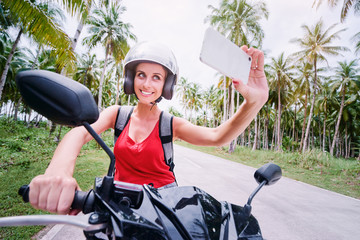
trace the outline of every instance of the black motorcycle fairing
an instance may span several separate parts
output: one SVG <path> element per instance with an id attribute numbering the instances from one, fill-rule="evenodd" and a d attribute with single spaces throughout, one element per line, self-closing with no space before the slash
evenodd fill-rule
<path id="1" fill-rule="evenodd" d="M 162 227 L 158 224 L 149 220 L 135 212 L 130 208 L 126 206 L 120 204 L 111 200 L 107 202 L 103 200 L 99 194 L 96 194 L 95 205 L 94 213 L 110 212 L 110 214 L 107 221 L 110 222 L 110 218 L 111 220 L 114 231 L 114 225 L 123 236 L 129 237 L 129 239 L 139 239 L 147 240 L 145 239 L 163 240 L 168 239 Z M 123 239 L 116 235 L 109 238 L 110 239 Z M 115 230 L 114 232 L 111 234 L 115 234 Z"/>
<path id="2" fill-rule="evenodd" d="M 242 207 L 224 202 L 220 202 L 204 191 L 196 187 L 177 187 L 159 190 L 151 187 L 143 188 L 151 194 L 144 194 L 143 204 L 140 208 L 132 211 L 139 213 L 139 215 L 146 216 L 150 221 L 161 222 L 158 226 L 162 226 L 164 230 L 171 239 L 182 239 L 181 231 L 169 219 L 174 215 L 178 218 L 182 225 L 191 236 L 190 239 L 233 239 L 234 236 L 239 239 L 262 239 L 260 228 L 256 219 L 251 215 L 248 219 L 243 219 L 245 215 L 242 211 Z M 171 213 L 159 209 L 151 198 L 164 205 L 168 209 L 172 211 Z M 149 204 L 152 204 L 155 211 L 149 209 Z M 244 220 L 247 224 L 241 224 Z M 157 216 L 150 216 L 155 213 Z"/>

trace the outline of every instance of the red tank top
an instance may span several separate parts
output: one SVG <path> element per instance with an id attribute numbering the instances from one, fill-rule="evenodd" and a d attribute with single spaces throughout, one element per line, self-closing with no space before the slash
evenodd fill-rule
<path id="1" fill-rule="evenodd" d="M 116 161 L 115 166 L 115 180 L 137 184 L 147 184 L 154 185 L 155 189 L 174 182 L 175 180 L 174 174 L 170 171 L 164 160 L 164 154 L 159 134 L 159 120 L 150 134 L 146 139 L 139 143 L 134 142 L 129 136 L 129 127 L 131 122 L 131 118 L 116 141 L 114 148 L 114 152 Z"/>

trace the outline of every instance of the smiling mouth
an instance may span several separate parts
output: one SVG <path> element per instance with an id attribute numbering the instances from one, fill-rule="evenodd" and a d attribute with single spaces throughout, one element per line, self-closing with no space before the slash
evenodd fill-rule
<path id="1" fill-rule="evenodd" d="M 148 92 L 140 90 L 140 91 L 143 95 L 148 96 L 153 94 L 153 92 Z"/>

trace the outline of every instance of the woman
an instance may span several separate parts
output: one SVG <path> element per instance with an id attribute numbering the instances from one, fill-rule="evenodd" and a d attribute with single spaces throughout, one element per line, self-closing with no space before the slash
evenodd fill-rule
<path id="1" fill-rule="evenodd" d="M 133 112 L 128 123 L 115 143 L 114 152 L 116 159 L 116 166 L 115 179 L 140 184 L 152 184 L 156 187 L 172 186 L 175 181 L 175 177 L 164 162 L 164 154 L 159 142 L 158 127 L 161 111 L 156 104 L 163 97 L 171 100 L 178 73 L 176 61 L 171 51 L 162 45 L 145 42 L 137 45 L 129 51 L 125 59 L 125 74 L 124 89 L 127 94 L 135 94 L 138 99 L 138 103 Z M 209 128 L 197 126 L 182 118 L 174 117 L 172 122 L 173 140 L 180 139 L 195 145 L 210 146 L 221 146 L 228 143 L 234 139 L 249 125 L 268 98 L 268 86 L 264 71 L 264 54 L 255 48 L 241 47 L 252 59 L 251 70 L 248 82 L 245 86 L 240 80 L 233 79 L 233 84 L 236 90 L 244 97 L 244 101 L 235 114 L 227 121 L 216 128 Z M 92 139 L 91 135 L 82 127 L 77 127 L 68 132 L 58 146 L 51 161 L 45 173 L 34 178 L 30 184 L 29 200 L 33 207 L 61 214 L 75 214 L 70 208 L 75 192 L 79 187 L 73 176 L 76 159 L 83 145 Z M 101 112 L 99 118 L 92 126 L 96 132 L 100 133 L 110 128 L 114 128 L 118 116 L 119 106 L 115 105 L 107 108 Z"/>

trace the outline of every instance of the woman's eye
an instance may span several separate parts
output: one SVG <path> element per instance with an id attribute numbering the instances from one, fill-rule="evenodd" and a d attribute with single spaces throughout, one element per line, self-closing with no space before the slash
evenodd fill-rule
<path id="1" fill-rule="evenodd" d="M 138 77 L 145 77 L 145 74 L 143 73 L 138 73 Z"/>
<path id="2" fill-rule="evenodd" d="M 160 80 L 160 77 L 157 75 L 155 75 L 154 78 L 156 80 Z"/>

